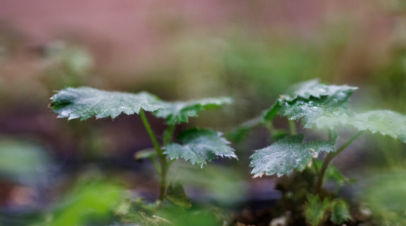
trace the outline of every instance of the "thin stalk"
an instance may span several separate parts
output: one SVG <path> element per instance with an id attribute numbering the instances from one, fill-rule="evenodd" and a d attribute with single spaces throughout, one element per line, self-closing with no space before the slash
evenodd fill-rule
<path id="1" fill-rule="evenodd" d="M 333 159 L 343 151 L 355 140 L 364 132 L 362 131 L 360 131 L 356 134 L 349 140 L 334 152 L 330 152 L 326 157 L 324 160 L 316 185 L 315 190 L 315 194 L 319 194 L 322 188 L 324 178 L 326 170 L 327 170 L 328 166 Z"/>
<path id="2" fill-rule="evenodd" d="M 160 187 L 159 200 L 162 205 L 163 200 L 165 196 L 166 186 L 166 178 L 167 168 L 166 164 L 167 164 L 165 155 L 164 155 L 162 150 L 156 138 L 154 133 L 151 128 L 149 123 L 142 109 L 141 109 L 139 113 L 139 114 L 146 129 L 157 153 L 159 160 L 161 170 L 160 174 L 161 180 Z"/>
<path id="3" fill-rule="evenodd" d="M 293 120 L 288 120 L 289 124 L 289 127 L 291 135 L 295 135 L 297 132 L 296 133 L 296 128 L 295 124 Z"/>
<path id="4" fill-rule="evenodd" d="M 164 138 L 163 140 L 164 146 L 168 145 L 171 141 L 175 127 L 175 125 L 169 125 L 167 129 L 165 130 L 164 134 Z"/>

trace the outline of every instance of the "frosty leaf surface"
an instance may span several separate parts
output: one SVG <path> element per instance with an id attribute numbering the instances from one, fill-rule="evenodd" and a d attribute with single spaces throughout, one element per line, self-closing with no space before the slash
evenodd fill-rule
<path id="1" fill-rule="evenodd" d="M 165 108 L 164 108 L 155 112 L 156 117 L 165 118 L 168 124 L 172 125 L 184 122 L 188 122 L 188 117 L 195 117 L 202 111 L 215 108 L 220 107 L 224 105 L 233 103 L 231 98 L 208 98 L 206 99 L 198 100 L 182 102 L 172 102 L 174 103 L 165 102 Z"/>
<path id="2" fill-rule="evenodd" d="M 279 99 L 279 113 L 290 118 L 292 120 L 296 120 L 303 119 L 303 121 L 305 128 L 312 128 L 316 126 L 318 129 L 325 128 L 333 129 L 338 126 L 347 124 L 350 112 L 347 110 L 348 100 L 353 91 L 357 89 L 356 87 L 344 86 L 330 86 L 322 85 L 325 92 L 317 92 L 318 96 L 313 92 L 308 91 L 304 92 L 304 91 L 298 92 L 302 95 L 297 95 L 294 100 L 289 100 L 289 98 L 283 98 Z"/>
<path id="3" fill-rule="evenodd" d="M 168 158 L 173 159 L 183 158 L 184 159 L 191 162 L 193 164 L 198 164 L 202 166 L 208 162 L 218 157 L 222 157 L 237 158 L 235 154 L 233 149 L 229 146 L 229 142 L 221 136 L 221 133 L 207 129 L 190 129 L 180 134 L 178 138 L 183 145 L 178 144 L 174 143 L 168 145 L 163 149 L 165 150 L 164 154 L 166 154 Z"/>
<path id="4" fill-rule="evenodd" d="M 349 124 L 359 130 L 369 130 L 373 133 L 380 133 L 384 135 L 388 135 L 396 139 L 399 138 L 401 141 L 406 142 L 406 116 L 392 111 L 386 110 L 378 110 L 374 111 L 371 111 L 364 113 L 354 115 Z"/>
<path id="5" fill-rule="evenodd" d="M 340 86 L 332 85 L 328 85 L 320 83 L 318 79 L 308 81 L 304 82 L 292 86 L 288 91 L 286 95 L 282 95 L 281 98 L 287 101 L 291 101 L 296 99 L 301 98 L 306 100 L 312 98 L 320 98 L 324 96 L 329 96 L 327 97 L 333 96 L 337 94 L 342 93 L 352 92 L 358 88 L 345 85 Z"/>
<path id="6" fill-rule="evenodd" d="M 291 172 L 295 169 L 303 170 L 313 157 L 313 155 L 322 151 L 330 152 L 334 150 L 334 143 L 325 141 L 316 141 L 305 143 L 303 143 L 304 136 L 301 134 L 288 136 L 279 140 L 270 146 L 263 149 L 258 150 L 251 156 L 252 160 L 250 166 L 254 168 L 251 173 L 256 177 L 264 175 L 262 174 L 269 175 L 277 174 L 279 176 L 292 173 Z"/>
<path id="7" fill-rule="evenodd" d="M 68 120 L 73 119 L 80 118 L 82 121 L 94 116 L 97 118 L 105 118 L 110 116 L 113 119 L 122 113 L 129 115 L 140 112 L 141 109 L 149 112 L 153 112 L 166 107 L 156 96 L 143 92 L 135 94 L 120 92 L 109 92 L 87 87 L 82 87 L 78 88 L 68 88 L 60 91 L 51 98 L 51 107 L 54 112 L 58 114 L 58 118 L 68 118 Z"/>

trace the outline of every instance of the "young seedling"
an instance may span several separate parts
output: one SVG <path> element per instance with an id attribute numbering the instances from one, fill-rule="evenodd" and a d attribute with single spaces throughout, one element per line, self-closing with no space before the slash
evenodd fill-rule
<path id="1" fill-rule="evenodd" d="M 58 114 L 58 118 L 79 119 L 82 121 L 95 116 L 97 119 L 109 117 L 113 119 L 123 113 L 128 115 L 139 114 L 153 145 L 155 153 L 148 151 L 141 152 L 135 157 L 140 158 L 150 158 L 160 176 L 160 191 L 158 199 L 162 205 L 167 188 L 167 171 L 174 159 L 182 158 L 195 164 L 203 165 L 218 157 L 222 157 L 237 158 L 228 141 L 222 137 L 221 133 L 208 129 L 191 129 L 181 132 L 178 138 L 181 144 L 173 143 L 172 139 L 175 127 L 178 124 L 188 122 L 188 117 L 195 117 L 201 112 L 205 110 L 219 107 L 231 103 L 231 98 L 211 98 L 193 101 L 181 102 L 166 102 L 161 100 L 155 96 L 145 92 L 135 94 L 119 92 L 111 92 L 85 87 L 78 88 L 68 88 L 60 91 L 52 97 L 50 106 L 53 111 Z M 168 126 L 164 133 L 162 145 L 158 142 L 156 134 L 153 131 L 145 115 L 144 111 L 151 112 L 154 116 L 165 119 Z"/>
<path id="2" fill-rule="evenodd" d="M 315 196 L 308 196 L 308 206 L 322 205 L 325 210 L 328 206 L 334 210 L 345 207 L 340 200 L 337 207 L 326 205 L 320 196 L 326 171 L 331 161 L 344 150 L 366 130 L 370 130 L 373 133 L 380 133 L 406 142 L 406 116 L 387 110 L 381 110 L 358 113 L 350 110 L 348 104 L 349 97 L 358 88 L 345 85 L 341 86 L 320 84 L 317 80 L 312 80 L 297 85 L 287 94 L 280 97 L 272 107 L 264 111 L 261 116 L 243 125 L 236 133 L 240 134 L 256 126 L 261 125 L 269 126 L 270 121 L 277 115 L 286 116 L 289 120 L 291 134 L 280 139 L 268 147 L 258 150 L 251 156 L 252 160 L 250 166 L 254 168 L 251 173 L 256 177 L 275 174 L 279 176 L 288 175 L 295 169 L 302 170 L 311 164 L 313 158 L 317 158 L 319 153 L 323 151 L 328 152 L 319 171 L 314 190 Z M 303 142 L 304 135 L 296 133 L 294 120 L 301 120 L 305 128 L 326 129 L 329 139 L 326 141 Z M 337 134 L 336 130 L 340 127 L 352 127 L 359 131 L 340 147 L 336 147 Z M 310 212 L 305 215 L 314 220 L 310 221 L 312 225 L 318 225 L 323 218 L 319 213 Z M 331 216 L 336 224 L 348 220 L 348 214 L 344 214 L 341 220 L 338 213 Z"/>

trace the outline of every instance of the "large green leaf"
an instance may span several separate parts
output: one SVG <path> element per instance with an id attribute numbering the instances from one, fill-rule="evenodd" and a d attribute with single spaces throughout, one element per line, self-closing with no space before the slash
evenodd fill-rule
<path id="1" fill-rule="evenodd" d="M 232 102 L 231 98 L 208 98 L 206 99 L 198 100 L 182 102 L 165 103 L 165 108 L 155 112 L 156 117 L 165 118 L 167 123 L 172 125 L 184 122 L 188 122 L 188 117 L 196 117 L 199 112 L 209 109 L 211 109 L 222 106 L 228 104 Z"/>
<path id="2" fill-rule="evenodd" d="M 264 175 L 271 175 L 276 174 L 280 176 L 291 173 L 295 167 L 300 170 L 303 170 L 313 157 L 313 155 L 322 151 L 330 152 L 334 150 L 334 143 L 325 141 L 316 141 L 305 143 L 303 143 L 304 136 L 300 134 L 298 135 L 289 136 L 279 140 L 270 146 L 263 149 L 258 150 L 251 156 L 252 160 L 250 166 L 254 168 L 251 173 L 256 177 Z"/>
<path id="3" fill-rule="evenodd" d="M 401 141 L 406 142 L 406 116 L 392 111 L 384 110 L 378 110 L 376 111 L 371 111 L 364 113 L 359 114 L 355 114 L 349 122 L 348 124 L 355 127 L 359 130 L 369 130 L 373 133 L 380 133 L 384 135 L 388 135 L 396 139 L 399 138 Z"/>
<path id="4" fill-rule="evenodd" d="M 78 88 L 68 88 L 60 91 L 51 98 L 51 109 L 58 114 L 58 118 L 66 118 L 71 119 L 80 118 L 81 120 L 85 120 L 91 117 L 101 118 L 110 117 L 113 119 L 122 113 L 129 115 L 136 113 L 138 114 L 141 109 L 149 112 L 153 112 L 166 107 L 158 98 L 145 92 L 135 94 L 119 92 L 109 92 L 87 87 L 82 87 Z"/>
<path id="5" fill-rule="evenodd" d="M 165 150 L 164 154 L 166 154 L 168 158 L 173 159 L 183 158 L 184 159 L 191 162 L 193 164 L 200 164 L 202 168 L 203 165 L 219 156 L 221 157 L 238 158 L 235 154 L 233 149 L 229 146 L 229 142 L 221 136 L 221 133 L 207 129 L 190 129 L 180 134 L 178 137 L 179 141 L 184 145 L 181 145 L 174 143 L 168 145 L 163 149 Z"/>

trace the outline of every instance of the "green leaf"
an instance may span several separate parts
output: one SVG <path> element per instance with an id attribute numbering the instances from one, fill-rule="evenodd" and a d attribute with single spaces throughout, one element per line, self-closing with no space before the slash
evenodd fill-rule
<path id="1" fill-rule="evenodd" d="M 233 141 L 238 141 L 242 140 L 247 133 L 252 129 L 264 123 L 263 117 L 261 116 L 260 116 L 253 119 L 247 121 L 243 123 L 233 130 L 231 132 L 227 133 L 227 138 L 231 139 Z"/>
<path id="2" fill-rule="evenodd" d="M 340 89 L 338 92 L 330 96 L 325 96 L 318 99 L 314 98 L 304 99 L 299 98 L 293 101 L 288 101 L 280 100 L 280 113 L 284 116 L 288 116 L 292 120 L 296 120 L 303 119 L 304 127 L 307 128 L 311 128 L 316 127 L 320 129 L 325 128 L 333 129 L 339 126 L 345 125 L 349 123 L 349 119 L 352 113 L 347 110 L 348 99 L 352 93 L 353 89 L 347 89 L 344 91 Z"/>
<path id="3" fill-rule="evenodd" d="M 349 208 L 347 204 L 344 200 L 340 199 L 336 200 L 333 203 L 332 211 L 330 219 L 334 224 L 342 224 L 352 219 L 350 213 Z"/>
<path id="4" fill-rule="evenodd" d="M 174 204 L 184 208 L 190 208 L 192 205 L 189 198 L 187 196 L 181 183 L 177 182 L 174 182 L 169 185 L 166 192 L 166 199 L 173 203 Z"/>
<path id="5" fill-rule="evenodd" d="M 326 214 L 329 209 L 330 209 L 330 205 L 329 201 L 326 197 L 322 200 L 316 195 L 308 195 L 308 201 L 306 205 L 305 206 L 305 216 L 306 220 L 310 225 L 315 226 L 316 226 L 323 222 Z"/>
<path id="6" fill-rule="evenodd" d="M 134 157 L 137 161 L 138 160 L 149 158 L 152 158 L 157 156 L 156 150 L 154 149 L 144 149 L 146 150 L 142 150 L 135 153 Z"/>
<path id="7" fill-rule="evenodd" d="M 87 87 L 81 87 L 79 88 L 68 88 L 60 91 L 51 98 L 51 107 L 54 112 L 58 114 L 58 118 L 64 118 L 68 117 L 68 120 L 79 118 L 85 120 L 91 117 L 101 118 L 110 117 L 113 119 L 122 113 L 129 115 L 140 112 L 141 109 L 149 112 L 153 112 L 166 107 L 156 96 L 143 92 L 136 94 L 104 91 Z"/>
<path id="8" fill-rule="evenodd" d="M 319 98 L 327 96 L 328 97 L 334 96 L 338 94 L 346 93 L 350 91 L 351 93 L 358 88 L 345 85 L 340 86 L 332 85 L 327 85 L 320 83 L 318 79 L 303 82 L 292 86 L 288 91 L 288 95 L 283 95 L 280 97 L 286 101 L 292 101 L 298 98 L 306 100 L 313 98 Z"/>
<path id="9" fill-rule="evenodd" d="M 295 135 L 286 137 L 279 140 L 270 146 L 263 149 L 258 150 L 251 156 L 252 160 L 250 166 L 254 168 L 251 173 L 256 177 L 264 175 L 262 174 L 271 175 L 276 174 L 280 176 L 290 173 L 296 168 L 302 171 L 312 159 L 314 155 L 322 151 L 330 152 L 334 150 L 334 143 L 325 141 L 315 141 L 306 143 L 302 143 L 304 138 L 303 134 Z"/>
<path id="10" fill-rule="evenodd" d="M 188 117 L 195 117 L 202 111 L 215 108 L 220 107 L 224 105 L 233 103 L 231 98 L 208 98 L 206 99 L 198 100 L 182 102 L 165 103 L 165 108 L 162 109 L 155 112 L 155 116 L 166 119 L 167 124 L 173 125 L 184 122 L 188 122 Z"/>
<path id="11" fill-rule="evenodd" d="M 201 167 L 208 162 L 218 157 L 218 156 L 222 157 L 237 158 L 235 154 L 233 149 L 229 146 L 229 142 L 221 136 L 221 133 L 207 129 L 190 129 L 180 134 L 178 137 L 179 140 L 183 145 L 173 143 L 168 145 L 164 148 L 166 156 L 171 159 L 175 159 L 182 158 L 194 164 L 196 163 L 201 165 Z"/>
<path id="12" fill-rule="evenodd" d="M 379 110 L 375 111 L 371 111 L 364 113 L 354 115 L 352 120 L 348 124 L 360 130 L 369 130 L 373 133 L 380 133 L 384 135 L 388 135 L 396 139 L 399 138 L 402 142 L 406 142 L 406 116 L 400 114 L 392 111 L 384 110 Z"/>

